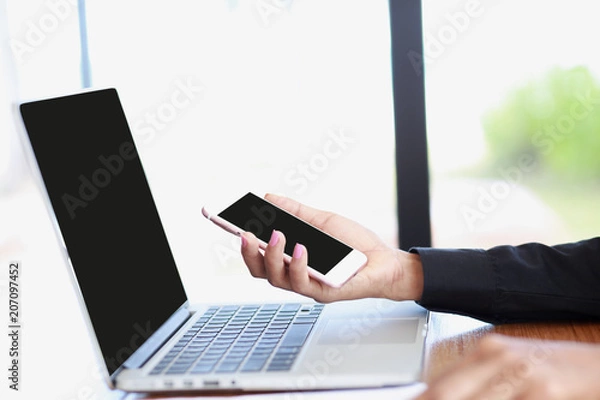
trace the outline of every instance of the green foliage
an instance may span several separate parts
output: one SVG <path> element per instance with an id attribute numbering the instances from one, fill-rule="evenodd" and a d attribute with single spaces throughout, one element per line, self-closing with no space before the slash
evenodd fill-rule
<path id="1" fill-rule="evenodd" d="M 555 68 L 544 76 L 513 91 L 502 105 L 486 114 L 483 119 L 484 132 L 490 150 L 493 169 L 509 166 L 517 166 L 523 156 L 534 158 L 537 172 L 542 174 L 551 173 L 555 178 L 578 179 L 600 178 L 600 86 L 586 67 L 576 67 L 571 69 Z"/>

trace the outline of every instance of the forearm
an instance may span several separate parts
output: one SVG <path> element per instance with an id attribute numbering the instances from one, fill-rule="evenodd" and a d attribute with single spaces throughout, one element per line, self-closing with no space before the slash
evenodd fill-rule
<path id="1" fill-rule="evenodd" d="M 580 242 L 551 247 L 538 244 L 528 244 L 520 246 L 501 246 L 486 250 L 453 250 L 418 248 L 411 251 L 419 254 L 423 267 L 423 292 L 419 303 L 432 310 L 459 313 L 494 323 L 539 320 L 574 319 L 595 319 L 600 317 L 600 237 Z"/>

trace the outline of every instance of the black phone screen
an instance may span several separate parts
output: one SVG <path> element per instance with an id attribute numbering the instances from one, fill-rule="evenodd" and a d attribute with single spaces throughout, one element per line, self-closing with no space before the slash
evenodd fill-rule
<path id="1" fill-rule="evenodd" d="M 352 251 L 352 248 L 312 226 L 257 196 L 252 193 L 248 193 L 217 215 L 244 230 L 251 232 L 264 242 L 268 242 L 274 229 L 280 231 L 286 236 L 285 254 L 291 255 L 296 242 L 304 245 L 307 249 L 309 258 L 308 265 L 312 268 L 325 275 L 337 264 Z"/>

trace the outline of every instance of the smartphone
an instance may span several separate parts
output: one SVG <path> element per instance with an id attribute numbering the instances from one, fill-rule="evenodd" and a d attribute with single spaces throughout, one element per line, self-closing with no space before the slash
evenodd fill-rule
<path id="1" fill-rule="evenodd" d="M 252 232 L 259 240 L 261 249 L 265 249 L 274 229 L 280 231 L 286 236 L 286 243 L 284 251 L 285 262 L 290 262 L 293 249 L 296 243 L 304 245 L 308 252 L 308 260 L 309 272 L 312 277 L 334 287 L 339 287 L 356 274 L 367 263 L 367 258 L 364 254 L 278 207 L 253 193 L 249 192 L 228 206 L 222 208 L 215 214 L 209 205 L 202 208 L 203 215 L 217 225 L 229 232 L 239 236 L 244 231 Z"/>

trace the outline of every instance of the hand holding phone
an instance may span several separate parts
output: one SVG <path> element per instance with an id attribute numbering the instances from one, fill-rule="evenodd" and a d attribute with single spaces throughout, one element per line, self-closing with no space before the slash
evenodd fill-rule
<path id="1" fill-rule="evenodd" d="M 271 203 L 252 193 L 248 193 L 228 206 L 215 208 L 221 210 L 215 214 L 209 205 L 202 208 L 203 215 L 216 224 L 229 232 L 239 236 L 244 231 L 252 232 L 259 240 L 261 248 L 265 249 L 273 231 L 277 230 L 282 232 L 287 239 L 284 251 L 286 262 L 290 260 L 295 244 L 300 243 L 307 248 L 309 258 L 308 262 L 310 275 L 314 278 L 333 287 L 338 287 L 342 285 L 353 276 L 366 264 L 367 258 L 364 254 L 309 224 L 301 220 Z"/>

